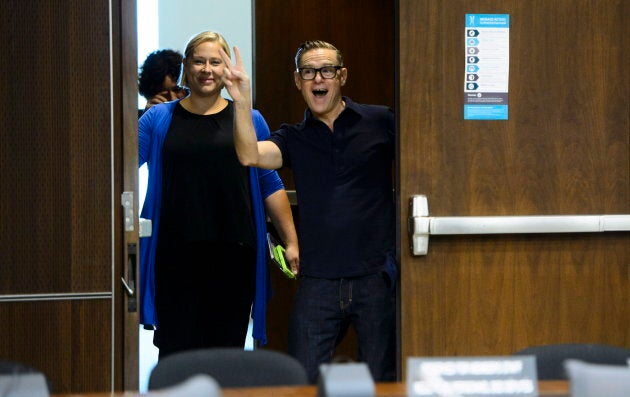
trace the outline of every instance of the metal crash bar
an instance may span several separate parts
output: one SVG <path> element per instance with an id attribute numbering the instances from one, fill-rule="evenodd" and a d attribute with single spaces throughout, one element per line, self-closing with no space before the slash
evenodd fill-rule
<path id="1" fill-rule="evenodd" d="M 482 234 L 512 234 L 535 233 L 568 233 L 630 231 L 630 215 L 562 215 L 540 216 L 476 216 L 454 217 L 429 217 L 427 199 L 425 195 L 414 195 L 411 199 L 410 231 L 412 236 L 412 249 L 413 255 L 427 255 L 429 235 L 459 235 Z"/>

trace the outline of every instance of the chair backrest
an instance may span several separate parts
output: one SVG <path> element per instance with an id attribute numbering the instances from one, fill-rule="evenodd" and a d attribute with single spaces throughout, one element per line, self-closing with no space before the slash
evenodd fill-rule
<path id="1" fill-rule="evenodd" d="M 153 390 L 171 386 L 181 382 L 196 374 L 207 374 L 217 381 L 221 387 L 242 387 L 288 385 L 302 385 L 309 384 L 305 369 L 297 360 L 286 354 L 270 350 L 259 349 L 251 351 L 247 351 L 237 348 L 211 348 L 185 351 L 173 354 L 160 359 L 150 375 L 148 389 Z"/>
<path id="2" fill-rule="evenodd" d="M 565 365 L 570 381 L 571 397 L 626 397 L 630 396 L 630 368 L 627 366 L 618 366 L 587 363 L 579 360 L 573 360 L 571 359 L 566 361 Z"/>
<path id="3" fill-rule="evenodd" d="M 550 344 L 530 347 L 517 351 L 515 355 L 532 355 L 536 356 L 538 380 L 567 380 L 568 378 L 564 365 L 564 361 L 568 359 L 575 359 L 594 364 L 623 365 L 627 365 L 627 361 L 630 356 L 630 349 L 614 346 L 602 344 Z"/>

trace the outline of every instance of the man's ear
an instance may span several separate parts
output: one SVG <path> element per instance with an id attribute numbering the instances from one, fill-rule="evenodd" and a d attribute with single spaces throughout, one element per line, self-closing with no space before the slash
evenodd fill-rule
<path id="1" fill-rule="evenodd" d="M 294 81 L 295 85 L 298 90 L 301 90 L 301 86 L 302 82 L 300 76 L 299 78 L 299 74 L 296 70 L 294 73 Z"/>
<path id="2" fill-rule="evenodd" d="M 347 68 L 342 68 L 340 71 L 340 80 L 341 86 L 344 86 L 346 82 L 348 74 L 347 72 L 348 72 Z"/>

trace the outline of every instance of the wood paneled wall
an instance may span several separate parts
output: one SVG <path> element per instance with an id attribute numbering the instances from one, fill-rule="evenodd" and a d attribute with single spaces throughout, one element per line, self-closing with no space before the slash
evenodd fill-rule
<path id="1" fill-rule="evenodd" d="M 348 70 L 348 80 L 341 92 L 357 102 L 394 106 L 395 49 L 394 26 L 394 0 L 370 0 L 359 1 L 352 0 L 309 2 L 288 2 L 281 0 L 256 0 L 254 4 L 254 75 L 255 79 L 254 106 L 262 112 L 273 132 L 283 123 L 296 123 L 302 120 L 306 106 L 300 92 L 296 89 L 293 78 L 295 52 L 301 43 L 308 40 L 324 40 L 333 44 L 344 54 L 344 63 Z M 290 172 L 281 169 L 281 175 L 288 189 L 295 189 Z"/>
<path id="2" fill-rule="evenodd" d="M 112 270 L 113 258 L 112 236 L 113 186 L 112 175 L 112 51 L 110 7 L 116 7 L 118 2 L 66 0 L 24 1 L 9 0 L 0 2 L 0 45 L 3 94 L 0 98 L 1 119 L 0 140 L 0 359 L 16 361 L 35 367 L 47 376 L 54 392 L 106 391 L 112 389 L 112 323 L 113 319 Z"/>
<path id="3" fill-rule="evenodd" d="M 255 92 L 254 106 L 262 112 L 273 132 L 283 122 L 296 123 L 302 120 L 306 106 L 300 93 L 295 87 L 293 77 L 295 51 L 303 41 L 320 39 L 333 43 L 344 55 L 344 63 L 348 69 L 348 81 L 342 90 L 343 94 L 358 102 L 394 106 L 395 53 L 394 24 L 394 1 L 372 0 L 355 1 L 351 0 L 308 2 L 288 2 L 284 0 L 255 0 L 254 5 L 255 11 L 254 60 Z M 273 295 L 269 308 L 269 347 L 286 351 L 288 318 L 296 282 L 288 280 L 277 271 L 272 270 Z M 341 355 L 355 357 L 355 339 L 351 333 L 337 352 Z M 288 189 L 294 189 L 291 172 L 283 168 L 279 173 Z"/>
<path id="4" fill-rule="evenodd" d="M 4 302 L 0 304 L 0 359 L 24 363 L 42 372 L 47 377 L 52 393 L 61 393 L 111 390 L 111 299 L 102 299 L 45 301 L 37 300 L 26 302 Z"/>
<path id="5" fill-rule="evenodd" d="M 111 229 L 111 159 L 110 80 L 108 6 L 106 1 L 88 4 L 79 1 L 41 2 L 4 1 L 0 4 L 2 19 L 2 80 L 7 94 L 0 97 L 2 113 L 1 162 L 2 175 L 0 193 L 2 227 L 0 245 L 1 265 L 0 294 L 101 291 L 111 288 Z"/>

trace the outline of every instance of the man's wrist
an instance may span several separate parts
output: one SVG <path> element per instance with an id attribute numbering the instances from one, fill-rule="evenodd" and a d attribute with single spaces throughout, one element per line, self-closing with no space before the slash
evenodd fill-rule
<path id="1" fill-rule="evenodd" d="M 252 106 L 251 105 L 251 100 L 248 98 L 242 98 L 240 99 L 233 99 L 234 104 L 235 108 L 236 108 L 244 110 L 251 110 Z"/>

